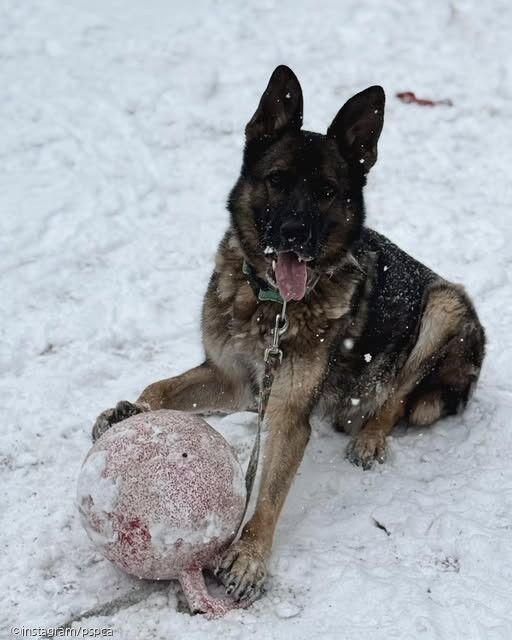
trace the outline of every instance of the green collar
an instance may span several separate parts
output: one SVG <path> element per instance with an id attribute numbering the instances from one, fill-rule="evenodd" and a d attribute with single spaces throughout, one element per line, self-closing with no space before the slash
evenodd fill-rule
<path id="1" fill-rule="evenodd" d="M 242 269 L 244 274 L 247 276 L 247 280 L 253 291 L 257 299 L 261 301 L 270 301 L 282 304 L 283 300 L 278 291 L 268 283 L 257 276 L 253 267 L 248 262 L 244 260 Z"/>

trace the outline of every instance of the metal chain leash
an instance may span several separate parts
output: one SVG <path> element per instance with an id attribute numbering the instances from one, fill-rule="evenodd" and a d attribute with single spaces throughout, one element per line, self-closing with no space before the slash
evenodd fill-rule
<path id="1" fill-rule="evenodd" d="M 287 302 L 283 300 L 281 312 L 276 315 L 275 324 L 272 335 L 272 344 L 264 350 L 264 371 L 259 394 L 258 405 L 258 412 L 257 431 L 245 477 L 246 493 L 246 501 L 243 515 L 241 521 L 242 525 L 246 515 L 253 488 L 256 475 L 260 451 L 261 432 L 266 411 L 276 371 L 282 360 L 283 356 L 283 352 L 280 347 L 280 339 L 286 332 L 289 325 L 286 313 Z"/>

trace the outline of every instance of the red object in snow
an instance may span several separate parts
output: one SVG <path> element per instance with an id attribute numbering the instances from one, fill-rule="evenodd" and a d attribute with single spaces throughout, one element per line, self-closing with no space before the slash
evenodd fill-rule
<path id="1" fill-rule="evenodd" d="M 227 548 L 237 533 L 244 510 L 246 493 L 244 475 L 233 450 L 222 436 L 198 416 L 176 411 L 159 410 L 135 415 L 113 426 L 97 440 L 85 460 L 78 481 L 77 502 L 83 524 L 89 536 L 102 554 L 127 573 L 146 579 L 176 579 L 180 581 L 191 610 L 203 612 L 209 617 L 216 617 L 235 607 L 243 606 L 232 600 L 216 600 L 208 594 L 201 569 L 211 567 L 217 555 Z"/>
<path id="2" fill-rule="evenodd" d="M 418 98 L 413 91 L 408 91 L 406 92 L 402 92 L 396 93 L 396 97 L 403 102 L 409 104 L 416 104 L 422 106 L 434 106 L 438 105 L 453 106 L 451 99 L 433 100 L 425 98 Z"/>

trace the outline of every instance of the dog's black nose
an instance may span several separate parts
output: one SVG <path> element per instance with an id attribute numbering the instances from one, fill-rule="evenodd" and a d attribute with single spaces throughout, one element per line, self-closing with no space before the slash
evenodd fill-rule
<path id="1" fill-rule="evenodd" d="M 287 220 L 280 226 L 280 236 L 283 243 L 283 248 L 295 249 L 304 245 L 311 239 L 311 232 L 309 226 L 298 220 Z"/>

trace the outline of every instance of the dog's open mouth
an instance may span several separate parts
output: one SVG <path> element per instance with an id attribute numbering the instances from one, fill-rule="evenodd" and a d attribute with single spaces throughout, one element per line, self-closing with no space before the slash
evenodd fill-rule
<path id="1" fill-rule="evenodd" d="M 313 279 L 313 271 L 306 265 L 310 258 L 304 258 L 300 256 L 294 251 L 288 251 L 284 252 L 278 252 L 274 259 L 272 259 L 272 270 L 268 275 L 269 281 L 276 286 L 283 300 L 287 301 L 303 299 L 306 293 L 309 281 Z"/>

